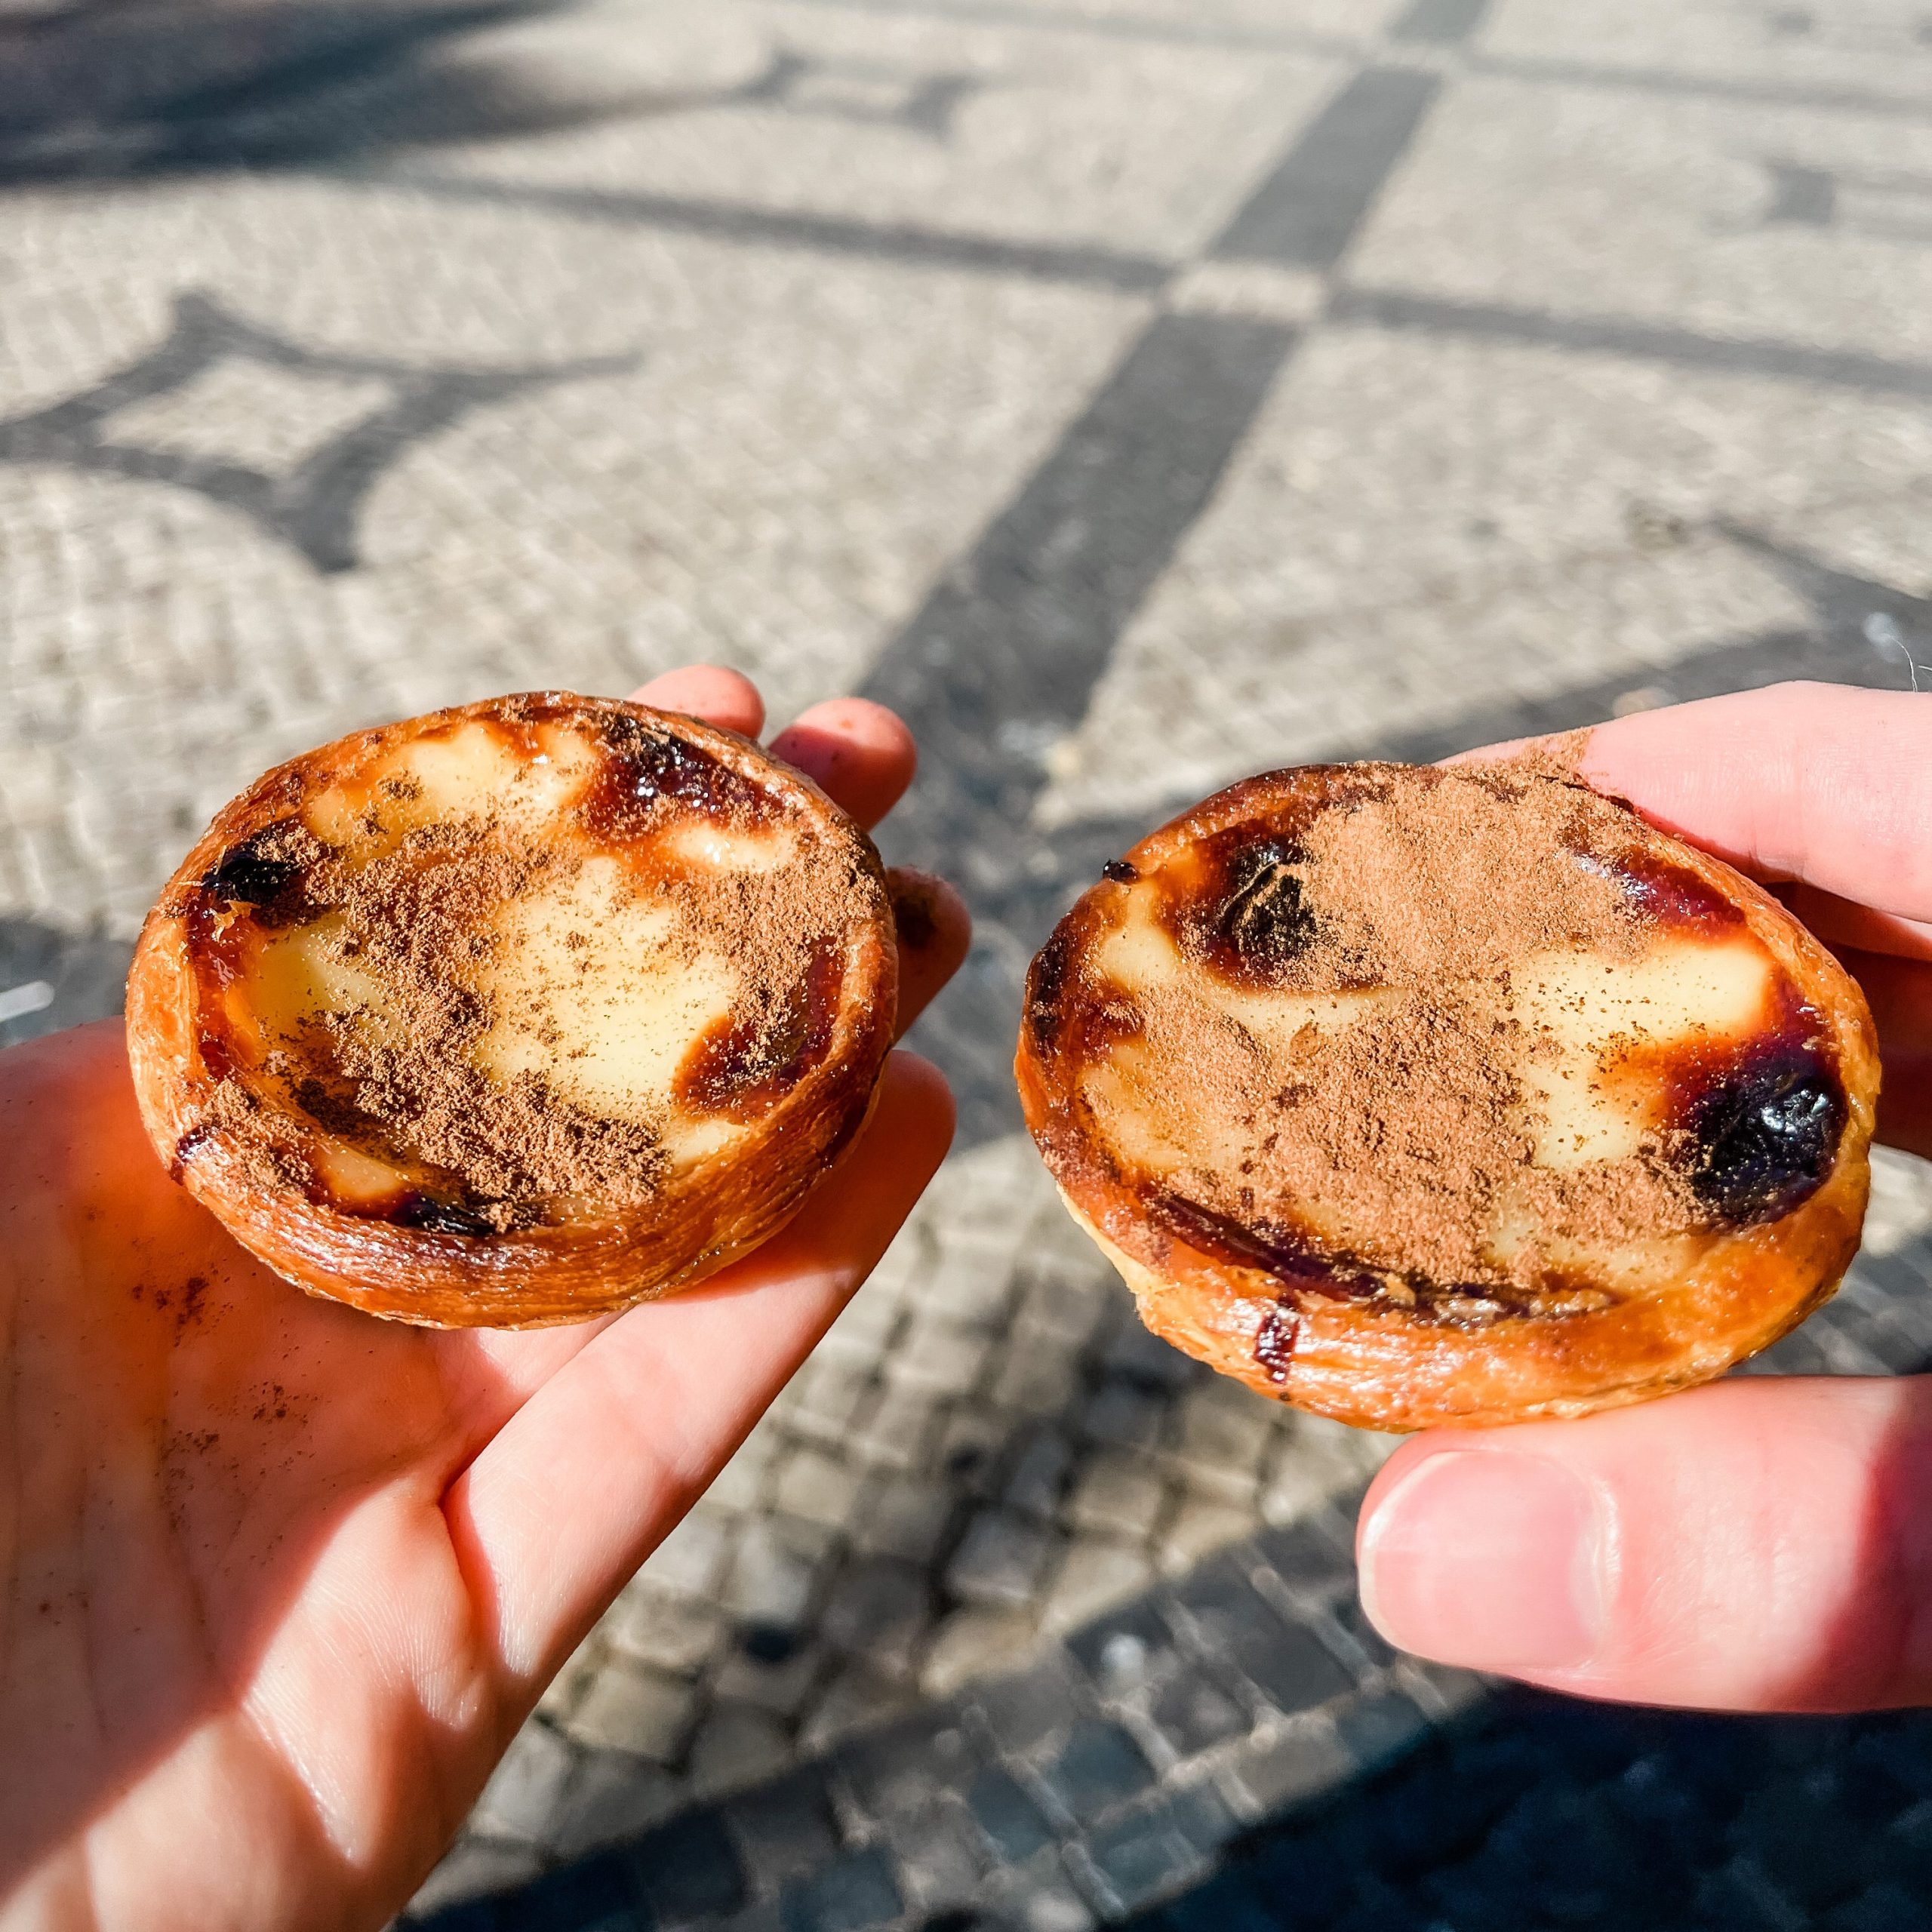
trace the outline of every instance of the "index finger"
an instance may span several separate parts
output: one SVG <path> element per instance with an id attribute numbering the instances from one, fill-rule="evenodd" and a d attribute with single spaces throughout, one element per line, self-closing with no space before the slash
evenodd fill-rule
<path id="1" fill-rule="evenodd" d="M 1578 773 L 1595 787 L 1626 798 L 1645 818 L 1760 878 L 1797 880 L 1903 920 L 1932 920 L 1932 706 L 1915 695 L 1796 682 L 1636 714 L 1595 728 L 1577 758 Z"/>

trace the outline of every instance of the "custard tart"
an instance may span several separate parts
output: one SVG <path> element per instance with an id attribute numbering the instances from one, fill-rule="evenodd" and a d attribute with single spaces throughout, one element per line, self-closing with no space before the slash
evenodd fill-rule
<path id="1" fill-rule="evenodd" d="M 733 733 L 635 704 L 550 691 L 505 697 L 357 733 L 270 771 L 222 811 L 168 884 L 142 932 L 128 989 L 130 1051 L 146 1127 L 168 1170 L 251 1251 L 293 1283 L 380 1315 L 431 1325 L 522 1327 L 578 1320 L 694 1283 L 772 1235 L 838 1159 L 867 1117 L 894 1032 L 897 967 L 890 897 L 866 834 L 806 778 Z"/>
<path id="2" fill-rule="evenodd" d="M 1115 1263 L 1155 1333 L 1258 1391 L 1346 1422 L 1391 1430 L 1579 1414 L 1707 1380 L 1778 1338 L 1832 1292 L 1858 1245 L 1879 1070 L 1871 1020 L 1859 988 L 1820 943 L 1752 881 L 1566 775 L 1527 763 L 1442 768 L 1368 764 L 1286 770 L 1237 783 L 1143 840 L 1078 901 L 1031 965 L 1016 1070 L 1027 1122 L 1071 1211 Z"/>

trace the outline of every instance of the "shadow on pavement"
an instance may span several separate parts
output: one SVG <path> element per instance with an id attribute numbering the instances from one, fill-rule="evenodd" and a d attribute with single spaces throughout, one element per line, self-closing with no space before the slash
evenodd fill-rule
<path id="1" fill-rule="evenodd" d="M 401 149 L 550 134 L 616 118 L 680 109 L 696 98 L 675 91 L 617 91 L 588 97 L 561 85 L 553 68 L 486 42 L 489 32 L 568 10 L 567 0 L 84 0 L 0 21 L 0 184 L 162 175 L 213 168 L 314 167 Z"/>
<path id="2" fill-rule="evenodd" d="M 1128 1922 L 1136 1932 L 1258 1932 L 1288 1926 L 1355 1932 L 1467 1932 L 1534 1925 L 1746 1927 L 1802 1924 L 1870 1932 L 1924 1926 L 1932 1892 L 1932 1808 L 1920 1796 L 1932 1783 L 1932 1718 L 1918 1713 L 1849 1718 L 1735 1718 L 1616 1709 L 1511 1690 L 1380 1777 L 1346 1788 L 1331 1802 L 1232 1848 L 1223 1867 L 1193 1891 Z"/>
<path id="3" fill-rule="evenodd" d="M 0 1048 L 115 1014 L 121 1010 L 125 978 L 132 949 L 126 942 L 64 933 L 48 924 L 17 916 L 0 916 Z"/>

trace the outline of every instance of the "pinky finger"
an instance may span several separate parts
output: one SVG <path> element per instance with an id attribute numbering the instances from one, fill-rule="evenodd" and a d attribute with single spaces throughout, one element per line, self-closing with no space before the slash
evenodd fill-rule
<path id="1" fill-rule="evenodd" d="M 658 676 L 630 694 L 631 700 L 660 709 L 681 712 L 720 728 L 755 739 L 764 725 L 764 706 L 755 686 L 744 675 L 724 667 L 700 665 L 681 667 Z"/>

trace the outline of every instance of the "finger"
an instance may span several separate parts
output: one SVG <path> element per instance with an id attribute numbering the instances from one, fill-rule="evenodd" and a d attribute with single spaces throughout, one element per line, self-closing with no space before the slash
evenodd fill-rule
<path id="1" fill-rule="evenodd" d="M 916 750 L 911 732 L 894 712 L 863 698 L 840 698 L 814 705 L 771 741 L 770 750 L 804 773 L 862 823 L 871 827 L 881 820 L 909 787 L 916 764 Z"/>
<path id="2" fill-rule="evenodd" d="M 1877 1111 L 1877 1136 L 1887 1144 L 1920 1155 L 1932 1156 L 1932 965 L 1887 955 L 1847 949 L 1838 956 L 1860 984 L 1870 1006 L 1880 1043 L 1883 1077 Z"/>
<path id="3" fill-rule="evenodd" d="M 1932 1697 L 1932 1521 L 1922 1504 L 1932 1473 L 1932 1382 L 1763 1378 L 1732 1382 L 1582 1420 L 1426 1436 L 1404 1445 L 1371 1486 L 1358 1538 L 1363 1595 L 1371 1620 L 1392 1644 L 1438 1660 L 1598 1698 L 1739 1711 L 1849 1710 L 1920 1703 Z"/>
<path id="4" fill-rule="evenodd" d="M 1854 948 L 1863 952 L 1891 955 L 1906 959 L 1932 961 L 1932 924 L 1882 912 L 1800 881 L 1779 887 L 1776 894 L 1807 928 L 1835 949 Z"/>
<path id="5" fill-rule="evenodd" d="M 452 1538 L 506 1672 L 528 1687 L 555 1669 L 623 1583 L 706 1487 L 878 1260 L 945 1154 L 952 1130 L 952 1098 L 936 1069 L 900 1052 L 889 1062 L 876 1113 L 832 1183 L 817 1192 L 789 1226 L 750 1257 L 700 1287 L 629 1312 L 570 1361 L 515 1415 L 449 1491 L 444 1505 Z"/>
<path id="6" fill-rule="evenodd" d="M 741 673 L 718 666 L 691 666 L 666 672 L 630 693 L 631 701 L 695 717 L 718 727 L 755 739 L 763 726 L 765 708 L 755 685 Z"/>
<path id="7" fill-rule="evenodd" d="M 1595 728 L 1582 751 L 1578 768 L 1591 784 L 1626 797 L 1647 818 L 1748 870 L 1774 878 L 1801 879 L 1826 891 L 1907 920 L 1932 920 L 1932 844 L 1924 829 L 1932 820 L 1932 706 L 1912 694 L 1876 692 L 1821 685 L 1791 684 L 1636 714 Z"/>
<path id="8" fill-rule="evenodd" d="M 897 1035 L 901 1038 L 962 963 L 971 944 L 971 918 L 964 900 L 947 881 L 914 868 L 893 867 L 887 872 L 898 944 L 900 966 Z"/>
<path id="9" fill-rule="evenodd" d="M 448 1331 L 425 1337 L 435 1357 L 449 1407 L 461 1433 L 460 1461 L 466 1461 L 482 1448 L 518 1409 L 619 1316 L 608 1314 L 585 1321 L 521 1331 L 482 1328 Z"/>

